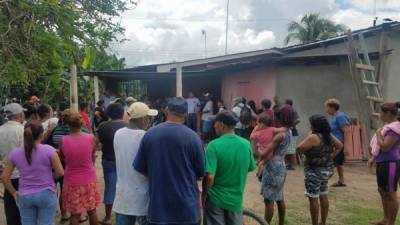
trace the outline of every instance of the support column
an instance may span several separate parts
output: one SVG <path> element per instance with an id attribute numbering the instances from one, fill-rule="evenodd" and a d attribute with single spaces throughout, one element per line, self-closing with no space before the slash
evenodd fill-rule
<path id="1" fill-rule="evenodd" d="M 76 64 L 72 64 L 70 70 L 71 68 L 71 76 L 70 87 L 70 91 L 71 97 L 70 95 L 71 101 L 71 109 L 77 112 L 79 111 L 78 104 L 78 86 L 77 73 L 77 69 Z"/>
<path id="2" fill-rule="evenodd" d="M 97 101 L 98 103 L 100 97 L 99 92 L 99 84 L 98 77 L 96 76 L 94 76 L 94 92 L 95 104 L 97 104 Z"/>
<path id="3" fill-rule="evenodd" d="M 182 68 L 180 64 L 177 64 L 176 67 L 176 96 L 178 97 L 182 97 Z"/>

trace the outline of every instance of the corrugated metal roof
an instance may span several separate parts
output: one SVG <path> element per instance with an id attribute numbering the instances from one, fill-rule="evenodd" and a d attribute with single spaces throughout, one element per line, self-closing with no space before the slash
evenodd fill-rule
<path id="1" fill-rule="evenodd" d="M 303 44 L 294 45 L 278 49 L 284 52 L 286 52 L 301 51 L 305 49 L 309 49 L 316 48 L 327 45 L 340 42 L 343 42 L 343 40 L 347 40 L 347 34 L 343 34 L 336 37 L 331 38 L 314 42 Z M 400 22 L 395 21 L 395 22 L 381 24 L 374 27 L 370 27 L 358 30 L 352 31 L 352 34 L 355 39 L 358 39 L 358 35 L 359 33 L 363 33 L 368 36 L 375 32 L 381 31 L 384 29 L 399 29 L 400 27 Z"/>
<path id="2" fill-rule="evenodd" d="M 186 74 L 201 74 L 206 72 L 219 70 L 220 71 L 225 67 L 236 67 L 242 65 L 248 65 L 254 63 L 258 65 L 261 63 L 266 63 L 276 61 L 287 53 L 291 53 L 326 46 L 340 42 L 342 42 L 347 39 L 347 35 L 343 34 L 343 35 L 328 39 L 305 44 L 294 45 L 282 48 L 275 48 L 239 53 L 202 59 L 192 60 L 187 61 L 140 66 L 132 68 L 128 68 L 120 71 L 94 71 L 86 72 L 83 74 L 91 76 L 95 75 L 103 77 L 118 77 L 135 76 L 142 77 L 156 74 L 165 75 L 170 75 L 174 74 L 174 69 L 178 63 L 179 64 L 186 69 L 182 70 Z M 386 29 L 400 29 L 400 22 L 391 22 L 372 27 L 367 28 L 354 31 L 352 33 L 355 39 L 358 39 L 357 35 L 362 32 L 367 36 Z"/>

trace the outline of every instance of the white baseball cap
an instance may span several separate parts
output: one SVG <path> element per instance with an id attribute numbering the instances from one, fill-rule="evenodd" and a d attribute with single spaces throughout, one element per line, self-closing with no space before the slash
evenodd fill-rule
<path id="1" fill-rule="evenodd" d="M 16 103 L 13 103 L 6 105 L 4 108 L 5 113 L 8 115 L 17 115 L 25 111 L 25 110 L 20 104 Z"/>
<path id="2" fill-rule="evenodd" d="M 129 103 L 130 102 L 134 102 L 132 103 L 137 102 L 137 101 L 138 100 L 132 97 L 127 97 L 125 100 L 125 102 Z"/>
<path id="3" fill-rule="evenodd" d="M 158 111 L 153 109 L 150 109 L 145 103 L 141 102 L 135 102 L 128 108 L 127 112 L 129 116 L 129 118 L 133 119 L 146 117 L 147 116 L 156 116 L 158 115 Z"/>

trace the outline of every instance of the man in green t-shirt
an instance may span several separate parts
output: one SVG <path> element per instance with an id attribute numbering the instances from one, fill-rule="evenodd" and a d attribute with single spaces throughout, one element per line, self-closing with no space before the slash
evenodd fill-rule
<path id="1" fill-rule="evenodd" d="M 246 183 L 248 172 L 255 170 L 255 163 L 250 143 L 246 140 L 234 134 L 235 125 L 238 121 L 237 117 L 233 112 L 225 110 L 216 115 L 214 128 L 219 138 L 209 143 L 206 153 L 206 175 L 203 181 L 203 186 L 202 201 L 204 212 L 204 225 L 242 225 L 242 212 L 243 194 Z"/>

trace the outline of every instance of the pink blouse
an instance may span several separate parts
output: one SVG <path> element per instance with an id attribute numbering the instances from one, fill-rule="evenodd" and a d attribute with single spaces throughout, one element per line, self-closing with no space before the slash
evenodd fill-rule
<path id="1" fill-rule="evenodd" d="M 62 145 L 62 152 L 64 156 L 65 164 L 66 165 L 64 177 L 64 184 L 69 185 L 85 185 L 96 181 L 96 170 L 92 159 L 94 148 L 94 139 L 93 135 L 87 134 L 82 134 L 78 136 L 69 135 L 62 137 L 61 141 Z"/>

